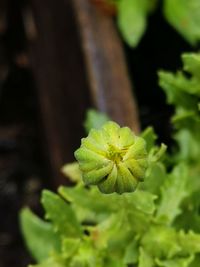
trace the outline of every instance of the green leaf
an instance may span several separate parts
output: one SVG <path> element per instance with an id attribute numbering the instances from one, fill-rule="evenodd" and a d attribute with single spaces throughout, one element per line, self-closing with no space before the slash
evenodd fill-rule
<path id="1" fill-rule="evenodd" d="M 118 15 L 117 19 L 118 21 L 118 25 L 123 37 L 128 44 L 132 47 L 136 47 L 141 39 L 146 29 L 147 25 L 147 16 L 149 12 L 150 7 L 150 3 L 149 0 L 119 0 L 118 5 Z"/>
<path id="2" fill-rule="evenodd" d="M 40 262 L 44 260 L 47 259 L 52 251 L 59 251 L 60 249 L 60 240 L 56 233 L 53 230 L 53 228 L 51 224 L 43 221 L 30 211 L 30 210 L 26 208 L 21 211 L 20 216 L 20 222 L 22 233 L 26 243 L 26 245 L 30 252 L 36 261 Z"/>
<path id="3" fill-rule="evenodd" d="M 59 255 L 55 254 L 51 255 L 48 259 L 41 263 L 36 265 L 31 265 L 28 267 L 66 267 L 66 265 L 64 261 Z"/>
<path id="4" fill-rule="evenodd" d="M 79 237 L 83 234 L 82 233 L 81 227 L 76 217 L 74 212 L 68 203 L 67 203 L 56 194 L 53 193 L 47 190 L 43 190 L 42 194 L 42 198 L 41 201 L 45 209 L 46 213 L 46 218 L 52 221 L 55 231 L 59 232 L 62 236 L 69 237 Z"/>
<path id="5" fill-rule="evenodd" d="M 184 53 L 182 56 L 183 63 L 184 67 L 184 71 L 188 72 L 189 73 L 193 74 L 193 79 L 198 80 L 200 80 L 200 72 L 199 74 L 200 68 L 200 54 L 198 53 Z M 200 87 L 198 87 L 198 90 L 193 92 L 194 93 L 200 93 Z"/>
<path id="6" fill-rule="evenodd" d="M 77 186 L 72 188 L 68 187 L 60 186 L 59 191 L 60 195 L 70 203 L 80 222 L 85 222 L 83 221 L 98 223 L 96 222 L 100 222 L 108 216 L 112 212 L 118 210 L 120 198 L 118 198 L 116 194 L 108 195 L 107 195 L 100 193 L 98 189 L 93 187 L 89 189 L 86 188 L 82 186 Z"/>
<path id="7" fill-rule="evenodd" d="M 162 158 L 165 153 L 167 149 L 167 146 L 164 144 L 162 142 L 160 147 L 156 146 L 152 148 L 148 156 L 149 165 L 151 165 L 153 163 L 157 162 Z"/>
<path id="8" fill-rule="evenodd" d="M 85 240 L 85 242 L 81 244 L 78 251 L 74 257 L 72 258 L 69 266 L 72 267 L 102 267 L 103 265 L 103 259 L 99 250 L 95 249 L 90 240 Z"/>
<path id="9" fill-rule="evenodd" d="M 200 4 L 199 0 L 165 0 L 164 3 L 164 14 L 168 22 L 184 37 L 187 41 L 193 45 L 197 43 L 200 39 Z"/>
<path id="10" fill-rule="evenodd" d="M 112 258 L 112 255 L 116 255 L 121 260 L 124 255 L 126 244 L 130 243 L 131 238 L 133 238 L 133 234 L 131 234 L 131 226 L 130 221 L 129 221 L 125 211 L 121 208 L 117 213 L 113 214 L 95 227 L 94 227 L 90 230 L 90 234 L 96 248 L 97 249 L 106 249 L 108 256 L 109 254 Z M 121 230 L 123 226 L 123 231 L 121 231 Z"/>
<path id="11" fill-rule="evenodd" d="M 176 127 L 176 128 L 184 130 L 185 129 L 189 129 L 193 137 L 197 137 L 195 138 L 200 139 L 198 134 L 200 130 L 200 117 L 197 113 L 196 111 L 189 111 L 185 109 L 179 108 L 177 106 L 176 113 L 172 118 L 172 122 Z M 195 106 L 194 107 L 195 109 Z"/>
<path id="12" fill-rule="evenodd" d="M 149 226 L 152 222 L 152 216 L 150 215 L 148 215 L 136 209 L 128 209 L 128 211 L 127 213 L 130 224 L 131 225 L 132 225 L 131 231 L 133 231 L 135 235 L 139 236 L 143 235 L 146 230 L 147 230 Z"/>
<path id="13" fill-rule="evenodd" d="M 148 153 L 155 145 L 155 141 L 157 140 L 157 136 L 153 128 L 154 127 L 148 127 L 141 133 L 141 137 L 145 139 L 146 143 L 146 149 Z"/>
<path id="14" fill-rule="evenodd" d="M 173 171 L 165 181 L 161 189 L 161 197 L 160 202 L 158 206 L 156 217 L 158 221 L 162 221 L 164 223 L 168 225 L 170 225 L 174 220 L 181 212 L 180 206 L 182 202 L 188 194 L 187 188 L 188 176 L 188 172 L 187 168 L 184 164 L 180 164 L 175 167 Z"/>
<path id="15" fill-rule="evenodd" d="M 159 83 L 165 92 L 169 103 L 176 105 L 176 108 L 178 111 L 176 115 L 180 115 L 184 112 L 193 112 L 198 115 L 198 105 L 199 101 L 198 96 L 200 96 L 200 53 L 186 53 L 182 55 L 183 67 L 184 72 L 180 71 L 175 74 L 169 73 L 171 72 L 161 71 L 159 73 Z M 182 109 L 187 109 L 185 110 Z"/>
<path id="16" fill-rule="evenodd" d="M 196 233 L 200 233 L 200 216 L 199 212 L 200 208 L 200 197 L 199 199 L 200 192 L 199 187 L 200 189 L 200 178 L 199 180 L 200 166 L 197 170 L 196 177 L 191 173 L 189 174 L 190 180 L 187 186 L 189 194 L 190 194 L 184 201 L 182 205 L 182 207 L 183 211 L 181 215 L 177 217 L 174 224 L 177 229 L 181 229 L 186 231 L 187 232 L 192 230 L 196 232 Z M 196 170 L 192 168 L 192 171 L 193 169 L 196 173 Z"/>
<path id="17" fill-rule="evenodd" d="M 141 247 L 140 250 L 139 260 L 139 264 L 138 267 L 153 267 L 155 266 L 153 258 Z"/>
<path id="18" fill-rule="evenodd" d="M 199 146 L 200 138 L 196 137 L 189 129 L 182 129 L 176 133 L 174 137 L 177 142 L 179 146 L 179 152 L 177 155 L 180 161 L 181 160 L 192 162 L 196 162 L 199 159 L 200 155 L 200 151 Z"/>
<path id="19" fill-rule="evenodd" d="M 146 173 L 146 178 L 139 188 L 140 188 L 149 192 L 150 192 L 155 195 L 159 196 L 160 194 L 160 189 L 165 180 L 166 178 L 167 180 L 167 175 L 166 170 L 164 166 L 161 162 L 154 162 L 156 163 L 152 163 L 148 170 L 147 175 Z"/>
<path id="20" fill-rule="evenodd" d="M 128 204 L 127 203 L 127 208 L 136 209 L 137 209 L 142 212 L 148 214 L 153 214 L 155 210 L 155 199 L 158 197 L 147 191 L 144 191 L 137 189 L 134 194 L 126 194 L 125 197 L 126 200 Z"/>
<path id="21" fill-rule="evenodd" d="M 178 242 L 177 234 L 174 228 L 172 228 L 164 226 L 156 225 L 157 226 L 152 226 L 148 229 L 144 235 L 141 240 L 142 247 L 144 248 L 147 253 L 153 257 L 160 258 L 170 258 L 174 256 L 180 252 L 181 251 L 181 247 L 179 243 Z"/>
<path id="22" fill-rule="evenodd" d="M 178 217 L 174 223 L 174 226 L 178 229 L 184 229 L 185 231 L 194 230 L 196 232 L 200 233 L 200 216 L 197 214 L 192 210 L 184 210 L 183 208 L 183 214 L 180 214 L 182 215 Z"/>
<path id="23" fill-rule="evenodd" d="M 102 267 L 127 267 L 127 265 L 122 262 L 121 258 L 113 258 L 109 257 L 109 254 L 108 257 L 104 262 L 104 265 L 100 266 L 100 267 L 104 266 Z"/>
<path id="24" fill-rule="evenodd" d="M 192 256 L 179 258 L 180 257 L 174 258 L 176 259 L 163 260 L 157 259 L 156 262 L 158 265 L 158 266 L 163 267 L 186 267 L 190 266 L 190 264 L 193 260 L 193 254 Z"/>
<path id="25" fill-rule="evenodd" d="M 185 233 L 184 231 L 180 231 L 179 236 L 179 242 L 182 248 L 183 253 L 188 254 L 200 253 L 200 234 L 197 234 L 192 231 Z"/>
<path id="26" fill-rule="evenodd" d="M 125 253 L 123 261 L 126 264 L 133 264 L 138 262 L 139 253 L 138 242 L 135 240 L 131 241 L 128 245 L 125 250 Z"/>
<path id="27" fill-rule="evenodd" d="M 65 238 L 64 240 L 63 238 L 62 247 L 62 252 L 63 258 L 68 259 L 68 258 L 72 258 L 75 254 L 79 248 L 81 244 L 81 240 L 77 238 Z"/>
<path id="28" fill-rule="evenodd" d="M 92 109 L 87 110 L 86 119 L 84 123 L 84 126 L 87 133 L 92 129 L 100 129 L 106 122 L 110 120 L 108 116 L 104 113 L 102 113 Z"/>
<path id="29" fill-rule="evenodd" d="M 82 181 L 82 176 L 81 172 L 79 168 L 79 164 L 76 162 L 72 162 L 74 163 L 69 163 L 64 165 L 61 170 L 63 174 L 69 178 L 72 182 L 81 183 Z"/>
<path id="30" fill-rule="evenodd" d="M 159 83 L 165 92 L 169 103 L 176 105 L 176 115 L 182 115 L 186 112 L 193 112 L 194 114 L 198 114 L 198 96 L 200 96 L 200 54 L 196 53 L 186 53 L 182 55 L 183 67 L 184 71 L 180 71 L 175 74 L 169 73 L 171 72 L 161 71 L 159 73 Z"/>
<path id="31" fill-rule="evenodd" d="M 200 128 L 200 115 L 198 106 L 200 94 L 200 53 L 186 53 L 182 55 L 183 67 L 183 71 L 180 71 L 175 74 L 170 73 L 166 72 L 159 72 L 159 81 L 160 85 L 166 93 L 167 97 L 169 103 L 175 105 L 176 109 L 175 114 L 172 119 L 172 122 L 178 130 L 175 135 L 175 138 L 179 146 L 179 151 L 174 158 L 176 161 L 185 160 L 189 162 L 196 162 L 200 155 L 199 149 L 200 135 L 199 136 Z M 189 3 L 193 1 L 188 1 Z"/>
<path id="32" fill-rule="evenodd" d="M 200 254 L 197 254 L 193 261 L 192 262 L 189 266 L 190 267 L 199 267 L 200 265 Z"/>
<path id="33" fill-rule="evenodd" d="M 171 104 L 175 105 L 177 107 L 181 106 L 182 107 L 188 110 L 192 110 L 196 105 L 197 108 L 197 101 L 194 96 L 190 94 L 187 92 L 191 86 L 191 84 L 181 72 L 177 72 L 176 75 L 166 71 L 160 71 L 158 72 L 159 78 L 159 84 L 165 92 L 166 94 L 168 103 Z"/>

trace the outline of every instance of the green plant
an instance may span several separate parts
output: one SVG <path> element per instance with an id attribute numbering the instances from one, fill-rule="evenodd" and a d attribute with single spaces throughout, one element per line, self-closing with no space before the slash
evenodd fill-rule
<path id="1" fill-rule="evenodd" d="M 193 45 L 197 44 L 200 40 L 200 0 L 162 0 L 164 1 L 156 0 L 115 0 L 116 5 L 117 9 L 117 22 L 122 35 L 124 39 L 129 45 L 133 47 L 137 46 L 143 35 L 147 27 L 148 17 L 156 8 L 158 4 L 161 4 L 164 16 L 168 23 L 180 33 L 189 43 Z"/>
<path id="2" fill-rule="evenodd" d="M 118 145 L 119 132 L 125 134 L 122 139 L 127 145 L 128 149 L 134 144 L 134 140 L 141 140 L 141 156 L 147 161 L 146 172 L 141 175 L 145 180 L 137 185 L 137 189 L 133 188 L 129 184 L 122 188 L 136 190 L 132 193 L 126 193 L 111 183 L 107 184 L 103 191 L 100 185 L 102 177 L 94 175 L 95 179 L 91 181 L 92 177 L 86 175 L 84 179 L 88 186 L 84 185 L 78 163 L 66 165 L 63 170 L 76 184 L 72 187 L 60 187 L 57 194 L 44 190 L 42 194 L 42 204 L 45 210 L 47 221 L 41 220 L 27 208 L 22 210 L 20 218 L 22 230 L 27 246 L 40 267 L 125 267 L 129 266 L 140 267 L 200 267 L 200 261 L 200 160 L 200 114 L 199 110 L 200 94 L 200 54 L 195 54 L 183 54 L 184 71 L 180 71 L 175 74 L 163 71 L 159 72 L 159 83 L 166 93 L 169 104 L 175 105 L 175 114 L 172 119 L 175 130 L 174 136 L 177 143 L 172 149 L 172 153 L 167 153 L 165 145 L 157 146 L 156 141 L 156 135 L 151 127 L 142 132 L 141 136 L 137 139 L 129 129 L 120 128 L 114 123 L 105 123 L 106 119 L 95 125 L 98 129 L 90 131 L 89 137 L 83 140 L 81 149 L 76 152 L 76 156 L 81 166 L 82 171 L 101 169 L 102 165 L 96 162 L 98 156 L 87 154 L 86 148 L 102 153 L 102 148 L 110 138 Z M 110 156 L 120 162 L 124 159 L 116 152 Z M 100 173 L 106 178 L 113 171 L 109 168 Z M 98 119 L 98 114 L 94 112 L 95 121 Z M 134 179 L 131 175 L 124 179 Z M 104 194 L 99 191 L 107 192 L 112 194 Z M 116 191 L 124 194 L 110 193 Z M 91 136 L 95 136 L 94 143 Z M 144 141 L 147 145 L 144 150 Z M 93 128 L 91 121 L 89 125 Z M 106 152 L 109 147 L 105 147 Z"/>

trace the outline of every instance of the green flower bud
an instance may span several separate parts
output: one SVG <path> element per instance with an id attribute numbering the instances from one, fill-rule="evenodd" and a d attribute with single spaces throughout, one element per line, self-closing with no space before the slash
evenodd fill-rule
<path id="1" fill-rule="evenodd" d="M 144 139 L 140 137 L 135 136 L 133 132 L 127 127 L 120 128 L 119 124 L 109 121 L 100 130 L 92 129 L 87 137 L 82 139 L 81 146 L 75 153 L 75 156 L 79 163 L 79 166 L 82 173 L 84 183 L 87 185 L 97 185 L 101 192 L 106 193 L 111 193 L 116 192 L 120 194 L 127 192 L 131 192 L 135 190 L 138 184 L 138 182 L 143 180 L 147 166 L 147 154 L 145 146 L 146 146 Z"/>

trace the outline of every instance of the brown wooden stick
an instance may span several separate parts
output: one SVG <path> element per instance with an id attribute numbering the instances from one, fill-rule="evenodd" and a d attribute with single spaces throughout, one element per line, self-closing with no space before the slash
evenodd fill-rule
<path id="1" fill-rule="evenodd" d="M 89 82 L 92 98 L 95 105 L 99 110 L 105 112 L 114 120 L 120 124 L 129 126 L 136 132 L 138 133 L 140 129 L 136 102 L 131 89 L 131 85 L 127 69 L 122 45 L 114 24 L 111 18 L 101 13 L 89 0 L 72 0 L 79 28 L 87 70 L 88 72 Z"/>

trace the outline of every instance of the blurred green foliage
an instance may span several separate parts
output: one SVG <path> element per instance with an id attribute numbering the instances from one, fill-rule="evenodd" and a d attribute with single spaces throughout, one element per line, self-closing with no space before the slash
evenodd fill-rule
<path id="1" fill-rule="evenodd" d="M 146 141 L 148 156 L 149 166 L 146 172 L 146 177 L 134 193 L 127 193 L 120 195 L 114 193 L 109 195 L 103 194 L 95 187 L 85 187 L 82 181 L 80 172 L 77 163 L 67 166 L 63 170 L 76 184 L 72 187 L 60 187 L 57 194 L 44 190 L 42 194 L 42 204 L 44 208 L 46 221 L 41 220 L 28 209 L 22 210 L 20 218 L 22 231 L 28 248 L 32 255 L 38 263 L 36 267 L 122 267 L 132 266 L 143 267 L 200 267 L 200 261 L 200 156 L 200 113 L 199 109 L 200 97 L 200 54 L 183 54 L 183 71 L 179 71 L 175 74 L 164 71 L 159 71 L 159 81 L 160 85 L 166 93 L 168 102 L 175 106 L 175 114 L 172 119 L 174 127 L 174 136 L 176 143 L 171 154 L 165 152 L 165 146 L 159 147 L 156 143 L 157 136 L 151 127 L 147 128 L 141 135 Z M 86 124 L 88 130 L 102 123 L 102 115 L 95 112 L 95 120 L 91 120 L 91 115 L 89 115 Z"/>

